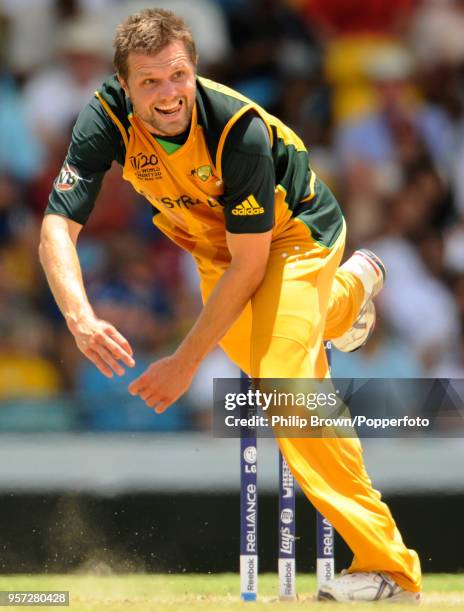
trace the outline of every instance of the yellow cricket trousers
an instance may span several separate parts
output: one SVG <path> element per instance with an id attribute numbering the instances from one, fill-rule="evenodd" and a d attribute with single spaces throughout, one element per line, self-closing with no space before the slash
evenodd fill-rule
<path id="1" fill-rule="evenodd" d="M 350 328 L 359 312 L 364 293 L 361 281 L 352 274 L 339 269 L 345 242 L 345 228 L 332 248 L 315 244 L 308 230 L 302 230 L 292 245 L 273 246 L 264 280 L 239 318 L 224 337 L 220 344 L 231 359 L 244 371 L 254 378 L 320 378 L 328 376 L 328 366 L 322 340 L 338 337 Z M 420 564 L 416 552 L 406 548 L 388 508 L 372 485 L 364 466 L 360 441 L 356 438 L 278 438 L 279 445 L 296 479 L 309 500 L 332 524 L 354 553 L 350 572 L 384 571 L 388 573 L 403 588 L 413 591 L 421 590 Z M 223 271 L 202 269 L 201 286 L 204 301 L 208 297 Z"/>

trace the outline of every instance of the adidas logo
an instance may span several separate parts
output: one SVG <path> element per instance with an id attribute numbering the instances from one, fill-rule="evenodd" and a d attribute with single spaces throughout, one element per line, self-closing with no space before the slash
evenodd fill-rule
<path id="1" fill-rule="evenodd" d="M 238 216 L 246 216 L 259 215 L 264 213 L 264 208 L 260 206 L 253 195 L 251 195 L 241 203 L 235 206 L 232 210 L 232 214 Z"/>

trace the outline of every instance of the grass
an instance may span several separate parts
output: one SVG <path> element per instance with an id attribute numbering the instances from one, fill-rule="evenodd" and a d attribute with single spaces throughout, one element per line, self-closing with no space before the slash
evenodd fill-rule
<path id="1" fill-rule="evenodd" d="M 143 574 L 98 576 L 68 574 L 64 575 L 22 575 L 0 576 L 0 590 L 68 590 L 70 594 L 70 606 L 67 610 L 88 612 L 186 612 L 222 610 L 260 612 L 266 610 L 305 610 L 329 612 L 341 612 L 360 608 L 366 612 L 370 610 L 397 612 L 411 611 L 412 606 L 395 604 L 393 609 L 389 603 L 363 604 L 335 604 L 314 602 L 316 583 L 314 575 L 302 575 L 298 577 L 299 600 L 293 603 L 277 601 L 277 576 L 272 574 L 259 575 L 259 601 L 255 603 L 244 603 L 239 600 L 239 580 L 237 574 L 219 574 L 211 575 L 189 574 L 180 575 L 166 574 L 149 575 Z M 422 605 L 431 612 L 464 609 L 464 575 L 437 574 L 424 576 L 424 593 Z"/>

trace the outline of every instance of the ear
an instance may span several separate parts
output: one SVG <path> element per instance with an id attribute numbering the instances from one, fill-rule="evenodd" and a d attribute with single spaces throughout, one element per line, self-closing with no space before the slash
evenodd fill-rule
<path id="1" fill-rule="evenodd" d="M 124 79 L 119 73 L 117 76 L 117 77 L 120 83 L 120 84 L 124 91 L 127 97 L 130 98 L 129 88 L 128 87 L 127 83 Z"/>

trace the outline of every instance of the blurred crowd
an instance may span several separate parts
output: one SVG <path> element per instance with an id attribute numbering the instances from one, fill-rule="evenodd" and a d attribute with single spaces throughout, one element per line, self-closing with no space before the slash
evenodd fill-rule
<path id="1" fill-rule="evenodd" d="M 157 0 L 0 0 L 0 428 L 175 430 L 207 427 L 212 401 L 212 376 L 236 376 L 236 370 L 218 349 L 206 360 L 189 394 L 162 417 L 156 417 L 126 391 L 128 382 L 152 360 L 171 351 L 188 330 L 200 308 L 196 273 L 188 256 L 165 240 L 152 224 L 150 205 L 121 180 L 120 170 L 114 166 L 107 175 L 97 205 L 79 241 L 79 252 L 91 301 L 98 315 L 113 322 L 134 346 L 138 367 L 121 379 L 108 380 L 80 356 L 47 287 L 37 259 L 38 231 L 50 189 L 64 158 L 75 118 L 108 73 L 112 73 L 112 38 L 115 26 L 127 15 L 147 6 L 168 8 L 183 16 L 192 28 L 199 49 L 199 73 L 228 84 L 262 104 L 302 136 L 310 151 L 312 167 L 336 194 L 348 222 L 347 255 L 360 245 L 372 248 L 386 261 L 389 277 L 378 304 L 379 318 L 376 333 L 366 348 L 351 355 L 334 354 L 334 376 L 379 377 L 464 377 L 464 0 Z"/>

